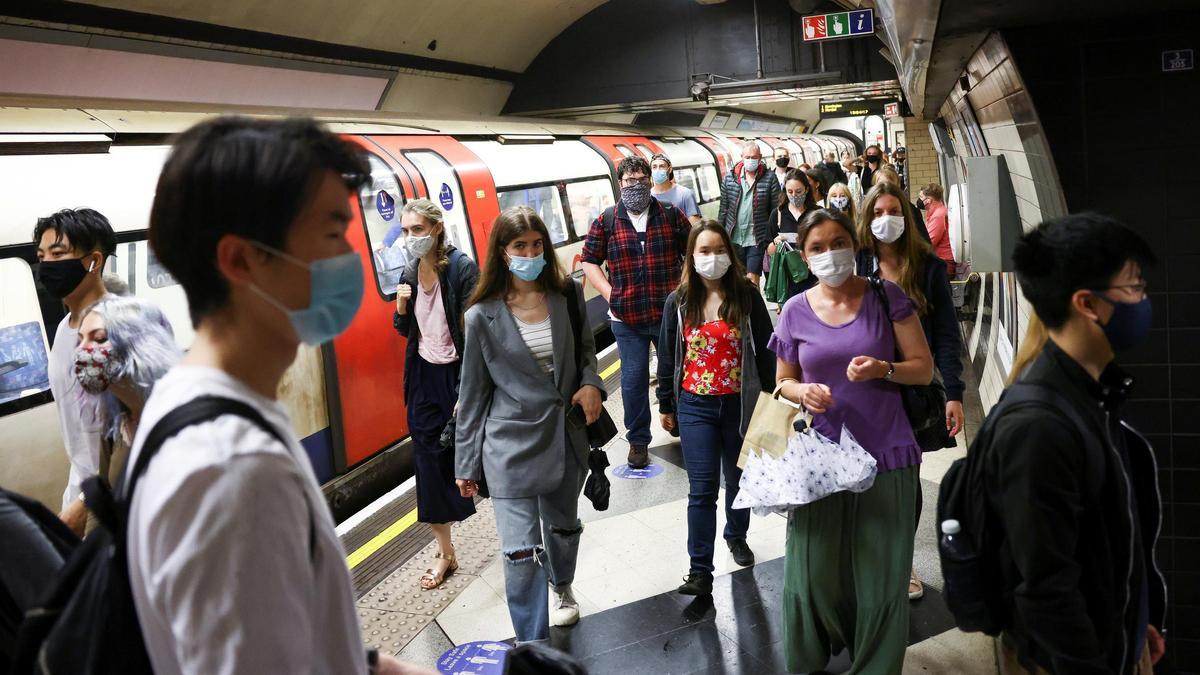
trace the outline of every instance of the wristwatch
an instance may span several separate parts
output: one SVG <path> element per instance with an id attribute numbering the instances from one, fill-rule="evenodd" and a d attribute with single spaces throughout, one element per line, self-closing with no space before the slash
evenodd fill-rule
<path id="1" fill-rule="evenodd" d="M 895 368 L 893 363 L 889 361 L 883 361 L 888 365 L 888 370 L 883 379 L 887 381 L 892 381 L 895 372 Z"/>

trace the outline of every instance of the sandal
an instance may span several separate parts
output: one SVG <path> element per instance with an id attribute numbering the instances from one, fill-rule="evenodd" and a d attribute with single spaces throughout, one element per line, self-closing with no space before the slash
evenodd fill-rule
<path id="1" fill-rule="evenodd" d="M 450 575 L 460 569 L 455 554 L 444 555 L 440 551 L 434 555 L 435 559 L 440 559 L 448 561 L 446 569 L 439 573 L 434 573 L 433 569 L 427 569 L 425 574 L 420 579 L 420 585 L 423 590 L 433 590 L 439 587 L 445 580 Z"/>
<path id="2" fill-rule="evenodd" d="M 924 594 L 924 590 L 923 583 L 915 577 L 915 570 L 910 577 L 908 588 L 908 596 L 910 600 L 916 600 L 922 598 Z"/>

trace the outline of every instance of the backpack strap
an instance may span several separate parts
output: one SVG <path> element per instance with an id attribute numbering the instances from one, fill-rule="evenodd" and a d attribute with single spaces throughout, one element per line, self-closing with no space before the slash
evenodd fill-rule
<path id="1" fill-rule="evenodd" d="M 582 323 L 573 281 L 569 281 L 562 292 L 567 304 L 567 313 L 572 332 L 574 347 L 574 356 L 577 378 L 581 378 Z"/>
<path id="2" fill-rule="evenodd" d="M 163 444 L 186 428 L 210 421 L 226 415 L 232 415 L 244 418 L 260 428 L 286 447 L 289 445 L 284 435 L 273 425 L 268 422 L 256 408 L 242 401 L 218 396 L 200 396 L 173 409 L 155 424 L 147 435 L 132 469 L 122 479 L 115 492 L 122 497 L 122 508 L 126 522 L 138 482 Z M 310 555 L 315 553 L 316 539 L 315 518 L 310 509 L 310 528 L 309 541 Z"/>
<path id="3" fill-rule="evenodd" d="M 1025 404 L 1038 404 L 1050 408 L 1065 418 L 1079 434 L 1083 442 L 1087 443 L 1090 439 L 1103 447 L 1105 443 L 1095 430 L 1093 425 L 1086 422 L 1072 405 L 1059 393 L 1048 387 L 1027 382 L 1018 381 L 1009 387 L 1005 392 L 1002 400 L 1005 404 L 1005 411 L 1010 407 Z"/>

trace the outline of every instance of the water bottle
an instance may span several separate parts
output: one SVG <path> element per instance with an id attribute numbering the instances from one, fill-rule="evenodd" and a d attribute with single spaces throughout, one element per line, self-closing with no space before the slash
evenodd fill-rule
<path id="1" fill-rule="evenodd" d="M 974 559 L 975 553 L 973 544 L 961 534 L 961 525 L 957 519 L 947 519 L 940 524 L 942 535 L 940 546 L 944 554 L 952 560 L 962 562 Z"/>
<path id="2" fill-rule="evenodd" d="M 993 634 L 996 629 L 996 618 L 990 606 L 985 582 L 980 566 L 981 562 L 973 543 L 962 530 L 960 522 L 954 518 L 942 521 L 940 528 L 942 533 L 939 548 L 945 585 L 944 592 L 947 605 L 955 617 L 958 627 L 965 631 L 978 631 Z"/>

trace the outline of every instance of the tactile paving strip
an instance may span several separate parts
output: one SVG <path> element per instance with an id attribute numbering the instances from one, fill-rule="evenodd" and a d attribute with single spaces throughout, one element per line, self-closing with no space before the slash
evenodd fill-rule
<path id="1" fill-rule="evenodd" d="M 483 500 L 476 504 L 477 514 L 453 526 L 452 536 L 460 567 L 458 571 L 450 575 L 440 587 L 431 591 L 422 590 L 418 580 L 432 564 L 437 549 L 436 542 L 431 542 L 389 574 L 377 585 L 359 598 L 357 606 L 364 644 L 392 654 L 398 653 L 464 591 L 492 561 L 499 553 L 499 542 L 495 526 L 495 519 L 490 500 Z"/>

